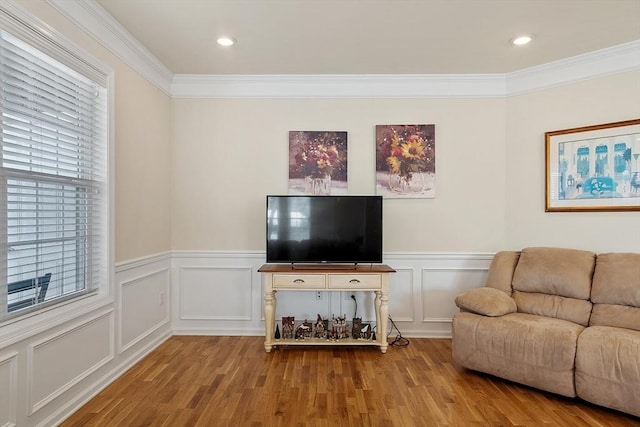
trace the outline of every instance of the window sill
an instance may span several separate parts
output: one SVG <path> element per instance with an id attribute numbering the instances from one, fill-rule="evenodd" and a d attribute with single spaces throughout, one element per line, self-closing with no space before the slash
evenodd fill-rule
<path id="1" fill-rule="evenodd" d="M 0 349 L 32 337 L 45 331 L 66 323 L 96 310 L 113 304 L 114 300 L 111 296 L 98 293 L 93 293 L 69 300 L 41 310 L 6 320 L 6 321 L 0 324 Z"/>

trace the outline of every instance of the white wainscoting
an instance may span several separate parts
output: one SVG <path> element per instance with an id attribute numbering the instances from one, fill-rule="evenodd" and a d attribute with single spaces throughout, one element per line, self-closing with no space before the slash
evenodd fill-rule
<path id="1" fill-rule="evenodd" d="M 251 320 L 252 310 L 252 266 L 229 267 L 215 266 L 180 266 L 178 273 L 180 286 L 179 291 L 179 318 L 183 320 Z M 225 298 L 225 296 L 233 296 L 233 298 Z"/>
<path id="2" fill-rule="evenodd" d="M 27 369 L 29 416 L 37 411 L 81 381 L 114 358 L 114 315 L 113 310 L 109 309 L 91 316 L 54 333 L 37 340 L 27 347 Z"/>
<path id="3" fill-rule="evenodd" d="M 172 258 L 173 262 L 172 275 L 172 323 L 174 334 L 183 335 L 258 335 L 265 333 L 262 321 L 262 298 L 261 275 L 257 271 L 264 259 L 264 254 L 256 252 L 218 252 L 174 251 Z"/>
<path id="4" fill-rule="evenodd" d="M 120 329 L 120 336 L 118 353 L 122 353 L 147 337 L 155 331 L 163 327 L 170 327 L 170 268 L 167 266 L 157 270 L 151 270 L 119 282 L 121 296 L 119 300 L 121 316 Z"/>
<path id="5" fill-rule="evenodd" d="M 167 252 L 116 265 L 114 280 L 108 293 L 67 303 L 64 307 L 54 308 L 41 316 L 47 317 L 35 327 L 25 328 L 22 334 L 0 343 L 0 426 L 46 426 L 57 425 L 159 345 L 171 336 L 170 300 L 171 254 Z M 59 320 L 61 311 L 66 319 L 62 324 Z M 90 303 L 92 297 L 99 302 Z M 69 307 L 79 307 L 76 311 Z"/>
<path id="6" fill-rule="evenodd" d="M 493 254 L 485 253 L 430 253 L 426 254 L 412 253 L 396 253 L 385 256 L 385 262 L 398 271 L 391 276 L 389 296 L 390 315 L 404 337 L 449 338 L 451 334 L 451 323 L 453 315 L 459 311 L 454 302 L 455 296 L 468 289 L 483 286 Z M 398 332 L 394 330 L 390 332 L 392 336 Z"/>
<path id="7" fill-rule="evenodd" d="M 143 258 L 117 265 L 112 290 L 113 299 L 90 311 L 85 310 L 61 324 L 53 321 L 51 327 L 34 328 L 32 333 L 7 341 L 0 350 L 0 426 L 46 426 L 58 424 L 174 333 L 180 335 L 260 335 L 264 334 L 262 275 L 257 271 L 265 259 L 264 252 L 225 252 L 177 251 Z M 390 276 L 389 314 L 405 337 L 449 337 L 451 333 L 451 318 L 457 310 L 453 302 L 456 295 L 467 289 L 483 286 L 493 253 L 392 253 L 386 255 L 384 261 L 398 271 Z M 319 300 L 315 292 L 281 292 L 277 294 L 277 317 L 292 315 L 298 320 L 315 319 L 316 314 L 354 316 L 356 303 L 350 298 L 352 293 L 356 297 L 358 317 L 366 321 L 374 320 L 373 294 L 366 292 L 322 292 Z"/>
<path id="8" fill-rule="evenodd" d="M 16 426 L 17 404 L 17 360 L 18 352 L 11 352 L 6 354 L 0 354 L 0 385 L 0 426 L 5 427 Z"/>
<path id="9" fill-rule="evenodd" d="M 258 252 L 175 251 L 173 255 L 172 323 L 174 334 L 181 335 L 262 335 L 264 331 L 262 304 L 263 287 L 261 275 L 257 271 L 264 261 L 264 253 Z M 389 309 L 391 317 L 404 336 L 444 338 L 451 336 L 451 320 L 457 309 L 454 303 L 455 296 L 467 289 L 483 286 L 493 253 L 394 253 L 386 254 L 384 262 L 398 271 L 390 276 Z M 318 314 L 326 317 L 346 315 L 349 320 L 356 314 L 365 321 L 374 321 L 373 296 L 370 292 L 323 292 L 318 300 L 316 292 L 280 291 L 276 295 L 276 319 L 285 316 L 294 316 L 297 320 L 315 320 Z M 356 303 L 349 297 L 355 295 Z"/>

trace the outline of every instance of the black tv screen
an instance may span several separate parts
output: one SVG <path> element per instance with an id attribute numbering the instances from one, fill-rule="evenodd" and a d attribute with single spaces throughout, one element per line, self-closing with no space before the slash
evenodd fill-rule
<path id="1" fill-rule="evenodd" d="M 382 263 L 382 196 L 286 196 L 268 195 L 267 199 L 266 216 L 266 259 L 268 263 Z"/>

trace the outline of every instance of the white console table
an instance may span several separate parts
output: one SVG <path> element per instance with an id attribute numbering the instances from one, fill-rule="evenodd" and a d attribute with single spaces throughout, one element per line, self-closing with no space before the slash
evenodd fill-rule
<path id="1" fill-rule="evenodd" d="M 374 345 L 379 347 L 382 353 L 386 353 L 388 345 L 387 340 L 388 298 L 388 275 L 396 271 L 385 264 L 376 264 L 358 265 L 351 267 L 324 265 L 299 267 L 288 264 L 265 264 L 258 271 L 262 273 L 264 286 L 265 350 L 269 353 L 274 346 L 283 345 Z M 276 301 L 275 295 L 278 290 L 287 291 L 371 291 L 375 293 L 376 335 L 376 340 L 360 340 L 348 338 L 337 340 L 329 340 L 317 338 L 307 338 L 303 340 L 285 339 L 276 340 L 274 336 L 275 325 Z"/>

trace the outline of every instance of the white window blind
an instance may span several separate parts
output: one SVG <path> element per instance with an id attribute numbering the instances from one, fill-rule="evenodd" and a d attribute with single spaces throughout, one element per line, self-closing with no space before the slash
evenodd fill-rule
<path id="1" fill-rule="evenodd" d="M 39 309 L 44 306 L 97 289 L 106 278 L 107 168 L 107 91 L 105 87 L 8 33 L 0 30 L 0 103 L 1 125 L 0 214 L 0 276 L 4 285 L 0 287 L 0 319 Z"/>

